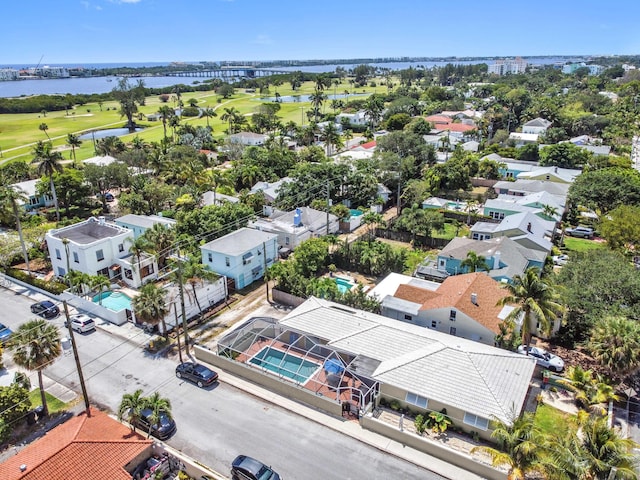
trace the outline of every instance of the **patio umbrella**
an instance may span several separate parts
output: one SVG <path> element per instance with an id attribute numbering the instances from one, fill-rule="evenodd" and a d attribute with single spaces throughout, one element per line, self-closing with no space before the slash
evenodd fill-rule
<path id="1" fill-rule="evenodd" d="M 327 374 L 339 374 L 343 372 L 344 368 L 340 361 L 336 359 L 327 359 L 324 364 L 324 369 Z"/>

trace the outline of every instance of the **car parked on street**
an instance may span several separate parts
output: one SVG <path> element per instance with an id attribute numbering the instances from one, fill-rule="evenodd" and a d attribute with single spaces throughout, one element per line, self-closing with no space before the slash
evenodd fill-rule
<path id="1" fill-rule="evenodd" d="M 13 334 L 12 330 L 5 326 L 4 324 L 0 323 L 0 344 L 5 344 L 11 336 Z"/>
<path id="2" fill-rule="evenodd" d="M 542 348 L 533 346 L 528 346 L 529 356 L 535 358 L 537 365 L 555 372 L 561 372 L 564 368 L 564 361 L 559 357 L 546 351 Z M 524 345 L 520 345 L 517 350 L 519 354 L 526 354 L 526 348 Z"/>
<path id="3" fill-rule="evenodd" d="M 59 316 L 60 312 L 59 308 L 51 301 L 47 300 L 38 302 L 31 305 L 30 309 L 32 313 L 36 314 L 44 318 L 49 319 Z"/>
<path id="4" fill-rule="evenodd" d="M 177 429 L 176 423 L 171 416 L 163 412 L 161 412 L 157 423 L 151 425 L 152 412 L 151 408 L 143 408 L 140 413 L 140 417 L 135 422 L 137 427 L 144 431 L 145 433 L 150 431 L 150 434 L 161 440 L 165 440 L 175 433 Z"/>
<path id="5" fill-rule="evenodd" d="M 79 333 L 84 333 L 95 330 L 96 328 L 95 320 L 91 317 L 85 314 L 77 314 L 70 317 L 71 324 L 71 328 L 75 331 Z"/>
<path id="6" fill-rule="evenodd" d="M 177 366 L 175 371 L 177 378 L 183 378 L 197 384 L 197 386 L 201 388 L 213 384 L 218 378 L 218 374 L 205 366 L 194 362 L 184 362 Z"/>
<path id="7" fill-rule="evenodd" d="M 233 460 L 231 471 L 232 480 L 280 480 L 281 478 L 279 474 L 274 471 L 270 467 L 259 461 L 251 457 L 243 455 L 239 455 Z"/>
<path id="8" fill-rule="evenodd" d="M 563 266 L 567 263 L 569 259 L 568 255 L 564 254 L 560 254 L 562 255 L 556 255 L 552 257 L 553 264 L 559 266 Z"/>
<path id="9" fill-rule="evenodd" d="M 590 227 L 578 226 L 574 228 L 569 228 L 565 229 L 565 234 L 570 236 L 584 238 L 589 239 L 593 238 L 594 234 L 594 230 Z"/>

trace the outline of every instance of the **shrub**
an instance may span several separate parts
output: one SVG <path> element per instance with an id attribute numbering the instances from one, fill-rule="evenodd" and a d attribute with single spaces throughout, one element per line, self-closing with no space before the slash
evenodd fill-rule
<path id="1" fill-rule="evenodd" d="M 197 107 L 190 107 L 190 106 L 182 109 L 181 115 L 187 117 L 195 117 L 199 115 L 199 111 Z"/>
<path id="2" fill-rule="evenodd" d="M 63 283 L 55 281 L 45 281 L 38 278 L 30 276 L 25 272 L 11 268 L 6 271 L 9 276 L 28 284 L 47 291 L 56 295 L 61 294 L 67 287 L 67 285 Z"/>
<path id="3" fill-rule="evenodd" d="M 392 410 L 397 411 L 398 411 L 401 409 L 401 405 L 399 401 L 395 399 L 394 399 L 389 402 L 389 406 Z"/>
<path id="4" fill-rule="evenodd" d="M 424 416 L 420 414 L 415 417 L 414 424 L 417 432 L 421 435 L 424 433 L 427 427 Z"/>

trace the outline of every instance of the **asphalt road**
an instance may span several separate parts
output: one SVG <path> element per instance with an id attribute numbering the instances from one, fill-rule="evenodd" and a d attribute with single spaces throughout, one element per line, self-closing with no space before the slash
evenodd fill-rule
<path id="1" fill-rule="evenodd" d="M 166 443 L 223 474 L 228 473 L 231 460 L 241 453 L 253 456 L 269 464 L 286 479 L 438 479 L 442 477 L 385 453 L 309 420 L 222 383 L 207 389 L 200 389 L 196 386 L 176 378 L 174 372 L 176 361 L 147 355 L 140 346 L 100 330 L 76 336 L 89 396 L 92 403 L 116 411 L 123 394 L 141 388 L 145 396 L 157 390 L 171 401 L 173 414 L 179 431 Z M 0 288 L 0 303 L 2 307 L 2 322 L 13 328 L 33 316 L 29 312 L 30 300 Z M 44 371 L 46 375 L 79 392 L 78 380 L 72 355 L 66 353 Z M 62 327 L 62 317 L 51 321 Z"/>

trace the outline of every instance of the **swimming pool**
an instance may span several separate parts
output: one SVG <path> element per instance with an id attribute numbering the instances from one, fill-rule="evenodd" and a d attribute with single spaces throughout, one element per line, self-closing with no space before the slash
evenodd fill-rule
<path id="1" fill-rule="evenodd" d="M 345 293 L 353 288 L 355 284 L 349 280 L 338 277 L 335 277 L 334 280 L 338 287 L 338 289 L 341 293 Z"/>
<path id="2" fill-rule="evenodd" d="M 271 347 L 265 347 L 249 360 L 249 362 L 262 368 L 283 376 L 301 384 L 305 383 L 320 368 L 320 364 L 292 355 Z"/>
<path id="3" fill-rule="evenodd" d="M 350 213 L 351 217 L 356 217 L 361 216 L 365 213 L 360 210 L 354 209 L 350 209 Z"/>
<path id="4" fill-rule="evenodd" d="M 97 304 L 101 303 L 101 305 L 113 311 L 117 312 L 122 310 L 127 309 L 131 310 L 131 298 L 124 294 L 120 292 L 114 292 L 108 291 L 95 296 L 92 301 Z"/>

